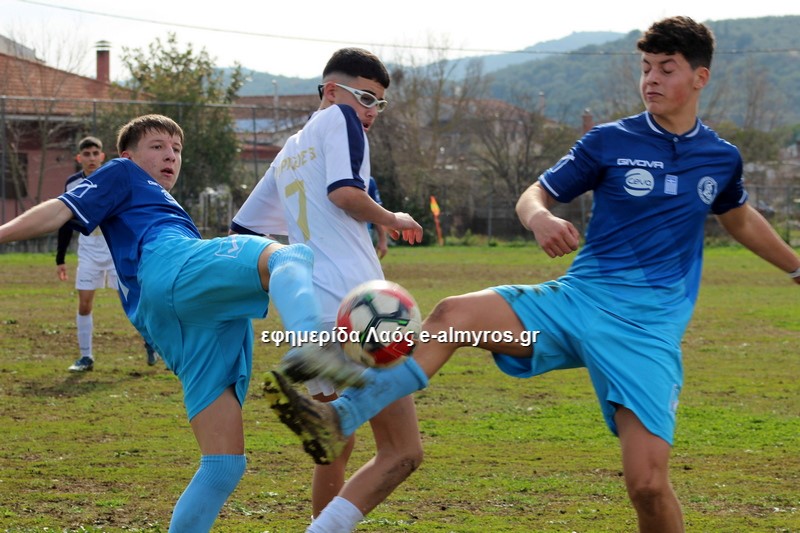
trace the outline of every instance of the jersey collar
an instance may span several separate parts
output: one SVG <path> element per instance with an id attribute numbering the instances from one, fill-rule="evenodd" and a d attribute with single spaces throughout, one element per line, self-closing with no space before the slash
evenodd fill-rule
<path id="1" fill-rule="evenodd" d="M 677 135 L 666 130 L 659 126 L 650 113 L 646 111 L 644 112 L 647 123 L 651 130 L 662 135 L 669 136 L 676 138 L 691 138 L 696 136 L 701 131 L 702 123 L 699 118 L 696 118 L 695 123 L 695 127 L 687 133 L 682 135 Z"/>

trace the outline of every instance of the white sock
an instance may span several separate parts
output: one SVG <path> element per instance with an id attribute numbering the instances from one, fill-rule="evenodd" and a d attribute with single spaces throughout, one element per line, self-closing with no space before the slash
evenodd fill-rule
<path id="1" fill-rule="evenodd" d="M 306 530 L 306 533 L 350 533 L 363 518 L 362 514 L 358 508 L 350 502 L 342 497 L 336 496 L 323 510 L 319 515 Z"/>
<path id="2" fill-rule="evenodd" d="M 92 349 L 93 323 L 93 316 L 91 313 L 87 315 L 83 315 L 77 314 L 76 318 L 77 332 L 80 354 L 83 358 L 85 356 L 93 358 Z"/>

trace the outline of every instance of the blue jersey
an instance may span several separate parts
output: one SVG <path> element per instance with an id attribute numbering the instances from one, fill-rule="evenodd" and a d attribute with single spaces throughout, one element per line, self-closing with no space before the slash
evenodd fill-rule
<path id="1" fill-rule="evenodd" d="M 90 234 L 96 227 L 100 227 L 108 245 L 119 277 L 123 308 L 130 318 L 134 315 L 139 302 L 140 288 L 137 278 L 141 250 L 148 243 L 166 233 L 200 239 L 201 235 L 189 216 L 171 195 L 154 179 L 129 159 L 118 158 L 104 165 L 77 186 L 58 197 L 73 211 L 74 218 L 71 223 L 75 229 L 86 235 Z"/>
<path id="2" fill-rule="evenodd" d="M 592 216 L 586 231 L 585 242 L 566 275 L 605 289 L 609 301 L 646 303 L 669 310 L 683 310 L 678 320 L 688 320 L 697 297 L 701 272 L 705 221 L 709 212 L 720 214 L 743 204 L 747 199 L 742 176 L 742 160 L 737 148 L 724 140 L 698 120 L 695 127 L 685 135 L 675 135 L 658 126 L 648 112 L 601 125 L 588 132 L 557 164 L 540 176 L 540 184 L 559 202 L 568 202 L 586 191 L 593 190 Z"/>

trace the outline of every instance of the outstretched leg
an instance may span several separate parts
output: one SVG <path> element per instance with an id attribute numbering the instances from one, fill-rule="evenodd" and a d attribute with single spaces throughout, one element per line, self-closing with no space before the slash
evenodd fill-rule
<path id="1" fill-rule="evenodd" d="M 505 299 L 492 289 L 448 298 L 439 303 L 423 324 L 422 329 L 432 341 L 417 344 L 413 357 L 407 357 L 402 363 L 386 369 L 371 368 L 364 372 L 365 387 L 346 389 L 340 398 L 329 404 L 315 402 L 294 391 L 278 370 L 265 375 L 265 392 L 282 421 L 301 437 L 305 448 L 317 462 L 322 461 L 325 465 L 336 458 L 332 453 L 344 446 L 339 440 L 354 433 L 359 426 L 371 419 L 384 408 L 395 401 L 427 386 L 428 381 L 449 359 L 458 347 L 469 345 L 476 336 L 463 335 L 456 339 L 445 338 L 448 330 L 475 333 L 479 339 L 477 347 L 514 356 L 527 357 L 531 355 L 532 347 L 515 342 L 492 342 L 490 337 L 482 337 L 480 331 L 510 331 L 508 338 L 521 339 L 524 327 Z"/>

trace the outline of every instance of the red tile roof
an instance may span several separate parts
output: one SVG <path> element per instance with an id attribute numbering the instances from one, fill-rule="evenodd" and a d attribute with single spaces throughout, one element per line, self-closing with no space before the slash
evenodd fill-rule
<path id="1" fill-rule="evenodd" d="M 95 79 L 74 74 L 51 67 L 37 61 L 28 60 L 0 53 L 0 95 L 9 97 L 8 102 L 14 102 L 14 113 L 34 113 L 40 111 L 42 100 L 37 101 L 23 101 L 28 98 L 54 99 L 50 113 L 68 115 L 83 107 L 80 102 L 94 99 L 107 100 L 132 97 L 132 92 L 112 84 L 101 82 Z"/>

